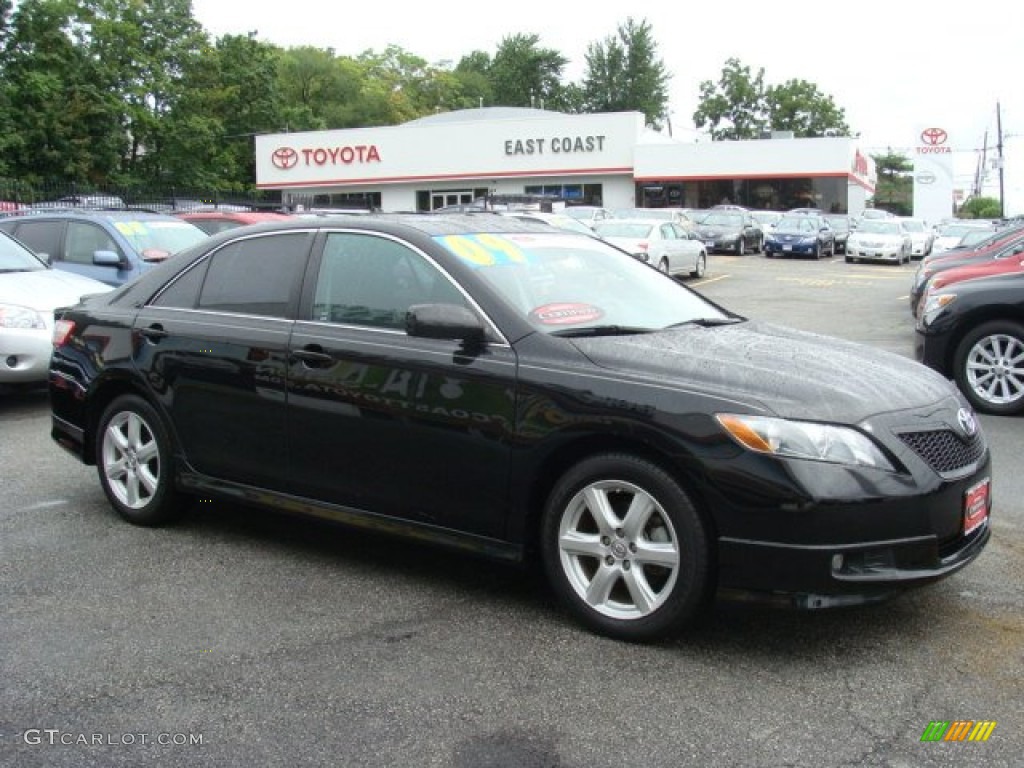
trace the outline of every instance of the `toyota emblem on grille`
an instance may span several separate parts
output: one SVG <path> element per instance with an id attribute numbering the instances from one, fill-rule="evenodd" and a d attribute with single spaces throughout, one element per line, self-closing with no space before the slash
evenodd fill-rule
<path id="1" fill-rule="evenodd" d="M 290 147 L 282 147 L 273 151 L 271 158 L 273 165 L 279 169 L 283 170 L 287 170 L 295 166 L 298 162 L 299 157 L 297 151 Z"/>
<path id="2" fill-rule="evenodd" d="M 923 130 L 920 137 L 923 143 L 927 145 L 934 146 L 942 145 L 947 141 L 948 135 L 944 129 L 938 128 L 930 128 Z"/>
<path id="3" fill-rule="evenodd" d="M 968 409 L 960 408 L 957 415 L 958 422 L 965 435 L 972 438 L 977 432 L 977 424 L 974 415 Z"/>

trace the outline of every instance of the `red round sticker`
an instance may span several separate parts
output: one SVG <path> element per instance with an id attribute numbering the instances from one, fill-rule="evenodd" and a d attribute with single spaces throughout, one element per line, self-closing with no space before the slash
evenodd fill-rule
<path id="1" fill-rule="evenodd" d="M 538 307 L 531 311 L 530 316 L 538 322 L 547 325 L 571 325 L 591 322 L 600 319 L 604 315 L 603 310 L 593 305 L 578 303 L 553 303 Z"/>

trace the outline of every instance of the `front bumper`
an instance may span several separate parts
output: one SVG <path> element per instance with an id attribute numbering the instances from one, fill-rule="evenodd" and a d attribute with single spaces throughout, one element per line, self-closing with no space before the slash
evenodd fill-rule
<path id="1" fill-rule="evenodd" d="M 847 247 L 847 255 L 851 258 L 857 258 L 869 260 L 891 261 L 898 262 L 904 259 L 904 253 L 902 248 L 886 246 L 870 247 L 852 244 Z"/>
<path id="2" fill-rule="evenodd" d="M 817 251 L 817 241 L 798 241 L 790 242 L 766 241 L 764 244 L 764 251 L 766 255 L 780 255 L 784 256 L 795 255 L 815 255 Z"/>
<path id="3" fill-rule="evenodd" d="M 46 381 L 52 349 L 52 331 L 48 329 L 17 329 L 5 328 L 0 331 L 0 384 L 42 383 Z"/>

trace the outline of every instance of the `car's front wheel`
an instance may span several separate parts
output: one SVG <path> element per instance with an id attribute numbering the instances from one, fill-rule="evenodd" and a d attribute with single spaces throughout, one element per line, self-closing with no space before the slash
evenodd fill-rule
<path id="1" fill-rule="evenodd" d="M 1024 324 L 1006 320 L 996 320 L 982 324 L 966 335 L 958 345 L 954 358 L 954 377 L 959 388 L 977 410 L 988 413 L 1002 415 L 1024 412 Z"/>
<path id="2" fill-rule="evenodd" d="M 658 265 L 658 270 L 666 274 L 670 274 L 670 267 L 669 262 L 667 257 L 662 257 Z"/>
<path id="3" fill-rule="evenodd" d="M 626 454 L 605 454 L 586 459 L 567 472 L 556 484 L 546 504 L 542 528 L 542 551 L 546 572 L 556 594 L 571 611 L 594 630 L 619 639 L 648 640 L 662 636 L 686 623 L 706 604 L 711 591 L 709 569 L 709 537 L 704 524 L 688 494 L 669 474 L 650 461 Z"/>
<path id="4" fill-rule="evenodd" d="M 123 395 L 111 402 L 101 417 L 97 434 L 96 457 L 100 481 L 109 501 L 123 518 L 136 525 L 153 526 L 168 522 L 180 514 L 182 507 L 174 486 L 171 443 L 158 414 L 149 403 L 136 395 Z"/>

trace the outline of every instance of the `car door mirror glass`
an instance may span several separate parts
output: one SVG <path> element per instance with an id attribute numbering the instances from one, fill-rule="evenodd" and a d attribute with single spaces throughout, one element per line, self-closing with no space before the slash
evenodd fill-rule
<path id="1" fill-rule="evenodd" d="M 479 318 L 465 307 L 452 304 L 421 304 L 411 306 L 406 315 L 406 331 L 410 336 L 436 339 L 459 340 L 474 344 L 483 343 L 485 336 L 485 329 Z"/>

